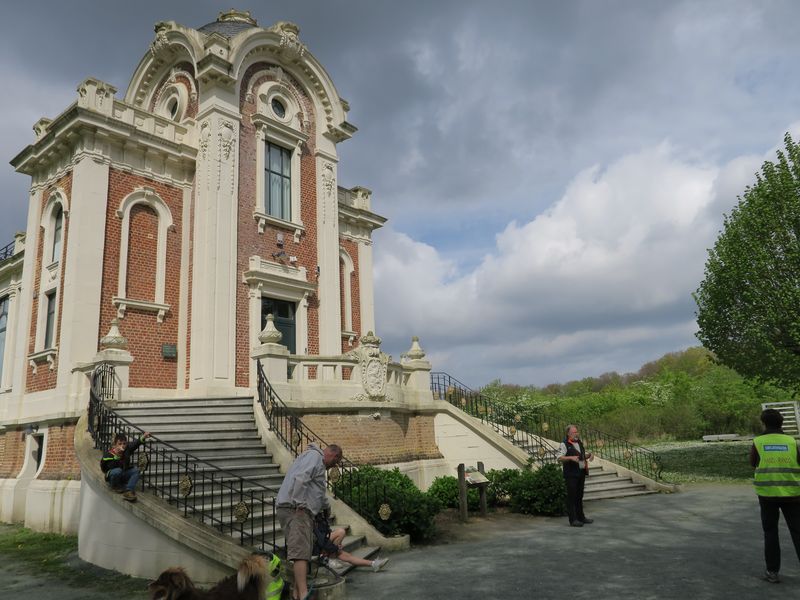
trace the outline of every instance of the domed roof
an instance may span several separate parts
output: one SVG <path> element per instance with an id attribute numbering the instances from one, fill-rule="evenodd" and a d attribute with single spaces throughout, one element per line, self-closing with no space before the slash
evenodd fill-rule
<path id="1" fill-rule="evenodd" d="M 218 19 L 197 29 L 207 35 L 214 33 L 218 33 L 226 38 L 230 38 L 246 30 L 259 27 L 256 20 L 252 18 L 249 12 L 243 11 L 232 10 L 219 13 Z"/>

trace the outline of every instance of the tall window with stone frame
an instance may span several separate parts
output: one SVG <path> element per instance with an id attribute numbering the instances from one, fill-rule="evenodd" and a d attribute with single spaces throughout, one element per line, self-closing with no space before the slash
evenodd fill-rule
<path id="1" fill-rule="evenodd" d="M 291 221 L 291 151 L 267 141 L 265 145 L 266 158 L 265 163 L 265 204 L 268 215 L 287 221 Z"/>
<path id="2" fill-rule="evenodd" d="M 7 296 L 0 298 L 0 381 L 2 380 L 4 356 L 5 349 L 6 333 L 8 321 L 9 297 Z"/>
<path id="3" fill-rule="evenodd" d="M 56 211 L 54 218 L 54 225 L 52 241 L 51 256 L 51 263 L 54 263 L 60 259 L 62 245 L 63 223 L 63 209 L 59 206 Z"/>
<path id="4" fill-rule="evenodd" d="M 53 291 L 46 294 L 46 298 L 47 308 L 45 326 L 44 349 L 49 349 L 53 347 L 54 338 L 56 299 L 56 292 Z"/>

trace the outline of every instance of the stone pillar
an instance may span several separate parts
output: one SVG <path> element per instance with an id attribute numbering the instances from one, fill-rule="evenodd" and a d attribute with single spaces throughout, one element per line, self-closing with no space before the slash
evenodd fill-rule
<path id="1" fill-rule="evenodd" d="M 337 158 L 329 154 L 317 149 L 316 158 L 317 186 L 317 249 L 319 270 L 318 285 L 318 293 L 320 301 L 319 312 L 319 355 L 335 355 L 341 353 L 341 325 L 339 259 L 338 197 L 337 186 Z"/>
<path id="2" fill-rule="evenodd" d="M 199 151 L 197 157 L 193 247 L 190 387 L 200 392 L 214 392 L 231 393 L 235 385 L 236 302 L 237 267 L 238 159 L 239 119 L 238 110 L 225 101 L 215 102 L 213 95 L 197 119 L 199 130 Z"/>
<path id="3" fill-rule="evenodd" d="M 106 211 L 108 195 L 109 165 L 91 156 L 84 156 L 74 167 L 69 206 L 67 242 L 63 272 L 63 296 L 60 301 L 61 319 L 59 328 L 58 387 L 66 389 L 70 384 L 72 369 L 79 363 L 91 360 L 97 350 L 97 338 L 90 334 L 98 331 L 100 319 L 100 306 L 103 276 L 103 255 L 105 244 Z M 83 405 L 85 398 L 69 398 L 70 405 Z"/>

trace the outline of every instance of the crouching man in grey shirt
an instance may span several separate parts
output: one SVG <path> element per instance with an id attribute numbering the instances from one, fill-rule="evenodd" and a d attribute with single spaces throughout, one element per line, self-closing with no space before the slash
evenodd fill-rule
<path id="1" fill-rule="evenodd" d="M 329 445 L 323 450 L 312 443 L 293 463 L 286 474 L 276 499 L 277 508 L 276 515 L 284 532 L 287 546 L 287 559 L 293 562 L 294 585 L 293 600 L 305 600 L 309 594 L 307 587 L 308 566 L 312 555 L 314 522 L 314 518 L 320 511 L 330 508 L 326 495 L 326 470 L 341 462 L 342 450 L 338 445 Z"/>

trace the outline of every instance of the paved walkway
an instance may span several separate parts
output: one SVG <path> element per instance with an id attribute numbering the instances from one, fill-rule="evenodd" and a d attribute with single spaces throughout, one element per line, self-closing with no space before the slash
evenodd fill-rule
<path id="1" fill-rule="evenodd" d="M 800 597 L 800 567 L 783 521 L 780 530 L 783 562 L 781 585 L 768 584 L 761 579 L 764 569 L 762 535 L 757 501 L 749 485 L 697 485 L 680 494 L 653 495 L 587 503 L 587 513 L 596 522 L 581 528 L 568 528 L 566 518 L 533 518 L 510 514 L 471 519 L 467 526 L 454 527 L 452 542 L 393 555 L 386 571 L 376 574 L 360 568 L 347 579 L 348 600 L 394 600 L 402 598 L 519 599 L 709 599 L 762 600 Z"/>

